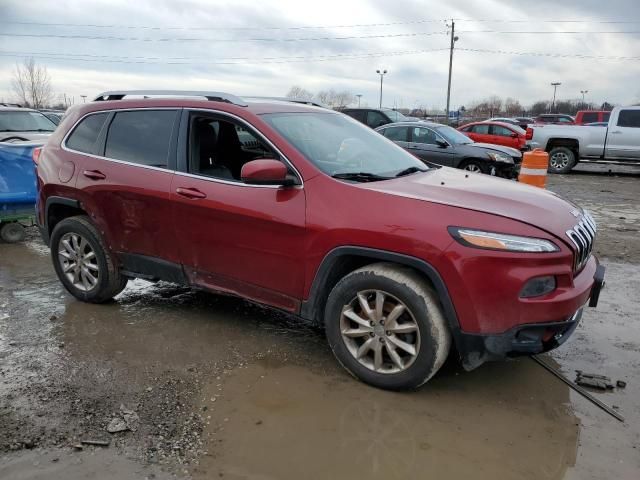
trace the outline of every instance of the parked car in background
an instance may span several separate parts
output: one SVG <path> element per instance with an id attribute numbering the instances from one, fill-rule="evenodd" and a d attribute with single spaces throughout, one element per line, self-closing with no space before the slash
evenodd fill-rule
<path id="1" fill-rule="evenodd" d="M 38 111 L 26 108 L 16 107 L 0 107 L 0 142 L 38 141 L 45 140 L 55 130 L 56 125 L 42 113 Z"/>
<path id="2" fill-rule="evenodd" d="M 493 121 L 471 123 L 457 129 L 476 142 L 502 145 L 520 150 L 528 149 L 526 137 L 526 131 L 522 129 L 517 125 L 503 122 Z"/>
<path id="3" fill-rule="evenodd" d="M 535 123 L 535 119 L 530 117 L 514 117 L 514 120 L 516 120 L 521 128 L 525 130 L 530 125 Z"/>
<path id="4" fill-rule="evenodd" d="M 377 131 L 414 155 L 424 161 L 474 172 L 496 175 L 505 178 L 514 178 L 523 156 L 519 150 L 507 147 L 485 143 L 476 143 L 466 135 L 449 126 L 436 123 L 419 122 L 419 124 L 408 122 L 401 122 L 378 127 Z"/>
<path id="5" fill-rule="evenodd" d="M 607 123 L 610 117 L 611 111 L 599 111 L 591 110 L 593 111 L 581 110 L 583 111 L 578 111 L 575 117 L 575 124 L 580 125 L 588 124 L 592 123 L 601 122 Z"/>
<path id="6" fill-rule="evenodd" d="M 487 119 L 486 122 L 500 122 L 509 124 L 514 125 L 519 125 L 518 121 L 512 118 L 500 117 L 494 117 Z"/>
<path id="7" fill-rule="evenodd" d="M 65 112 L 64 111 L 52 110 L 40 110 L 41 114 L 42 113 L 50 120 L 57 126 L 60 122 Z"/>
<path id="8" fill-rule="evenodd" d="M 617 107 L 612 110 L 607 127 L 578 125 L 573 126 L 542 125 L 530 127 L 533 131 L 532 139 L 548 152 L 550 156 L 549 171 L 553 173 L 567 173 L 580 161 L 596 163 L 607 163 L 640 165 L 640 105 L 630 107 Z"/>
<path id="9" fill-rule="evenodd" d="M 574 125 L 575 121 L 574 117 L 564 114 L 543 114 L 535 117 L 535 124 L 549 124 L 570 125 Z"/>
<path id="10" fill-rule="evenodd" d="M 324 325 L 328 342 L 337 359 L 352 375 L 374 386 L 395 390 L 416 388 L 430 380 L 454 349 L 465 369 L 474 369 L 486 361 L 543 352 L 560 346 L 578 326 L 586 301 L 596 306 L 605 272 L 592 252 L 596 226 L 588 212 L 543 189 L 447 168 L 431 168 L 364 125 L 331 110 L 286 102 L 251 102 L 222 92 L 108 92 L 71 110 L 42 150 L 36 155 L 38 188 L 37 219 L 58 278 L 69 293 L 84 302 L 105 303 L 123 290 L 130 278 L 161 280 L 239 296 Z M 470 140 L 452 128 L 428 124 L 418 135 L 435 135 L 443 151 Z M 237 137 L 238 128 L 254 137 L 248 148 Z M 127 95 L 145 95 L 143 99 L 128 99 Z"/>
<path id="11" fill-rule="evenodd" d="M 340 111 L 343 113 L 374 129 L 386 124 L 396 122 L 413 122 L 420 121 L 418 118 L 405 116 L 400 112 L 390 109 L 384 108 L 380 109 L 366 108 L 347 108 Z"/>

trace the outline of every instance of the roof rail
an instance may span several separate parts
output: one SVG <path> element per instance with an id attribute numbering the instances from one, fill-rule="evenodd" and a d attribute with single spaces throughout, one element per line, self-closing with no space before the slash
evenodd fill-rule
<path id="1" fill-rule="evenodd" d="M 247 96 L 246 99 L 253 100 L 271 100 L 303 104 L 324 108 L 329 109 L 331 108 L 319 102 L 312 100 L 299 99 L 295 98 L 287 97 L 281 97 L 259 96 Z"/>
<path id="2" fill-rule="evenodd" d="M 203 97 L 210 101 L 225 102 L 240 106 L 247 106 L 246 102 L 240 97 L 222 92 L 194 91 L 168 90 L 129 90 L 127 91 L 112 91 L 104 92 L 97 96 L 94 101 L 122 100 L 126 96 L 136 95 L 141 96 L 161 96 L 184 97 Z"/>

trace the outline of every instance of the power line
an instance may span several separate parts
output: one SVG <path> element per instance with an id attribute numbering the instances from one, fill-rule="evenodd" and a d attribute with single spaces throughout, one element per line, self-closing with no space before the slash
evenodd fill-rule
<path id="1" fill-rule="evenodd" d="M 223 61 L 209 61 L 194 57 L 170 57 L 166 59 L 161 59 L 157 57 L 114 57 L 94 55 L 70 54 L 62 54 L 42 52 L 10 52 L 4 51 L 0 52 L 0 56 L 21 58 L 26 56 L 41 59 L 104 63 L 167 65 L 231 65 L 254 64 L 293 63 L 371 58 L 420 54 L 434 52 L 445 51 L 449 48 L 442 48 L 386 52 L 372 52 L 357 54 L 343 54 L 312 56 L 266 57 L 227 57 L 220 59 Z M 175 59 L 182 60 L 195 60 L 193 61 L 174 61 Z M 150 60 L 172 60 L 170 61 L 148 61 Z"/>
<path id="2" fill-rule="evenodd" d="M 606 56 L 586 54 L 569 54 L 557 53 L 535 52 L 524 52 L 497 50 L 481 49 L 461 48 L 456 48 L 456 50 L 461 51 L 477 53 L 483 53 L 507 55 L 530 56 L 560 58 L 589 59 L 606 60 L 640 60 L 640 56 Z"/>
<path id="3" fill-rule="evenodd" d="M 413 37 L 440 35 L 446 35 L 446 31 L 422 32 L 390 34 L 362 35 L 358 35 L 327 37 L 276 38 L 213 38 L 191 37 L 169 37 L 165 38 L 131 37 L 105 36 L 95 35 L 75 35 L 53 34 L 24 34 L 0 32 L 1 37 L 50 38 L 78 39 L 95 40 L 131 41 L 154 42 L 193 42 L 197 41 L 218 42 L 291 42 L 311 41 L 365 39 L 384 38 Z"/>
<path id="4" fill-rule="evenodd" d="M 3 25 L 23 25 L 53 27 L 71 27 L 75 28 L 82 27 L 88 28 L 162 30 L 236 31 L 259 30 L 308 30 L 319 29 L 384 27 L 402 25 L 410 25 L 434 23 L 444 23 L 450 19 L 429 19 L 395 22 L 328 25 L 276 26 L 206 26 L 166 26 L 132 25 L 77 23 L 61 23 L 14 21 L 3 21 Z M 453 18 L 457 22 L 494 23 L 561 24 L 565 23 L 578 24 L 639 24 L 640 20 L 580 20 L 572 19 L 566 20 L 550 19 L 546 20 L 514 19 L 471 19 Z"/>

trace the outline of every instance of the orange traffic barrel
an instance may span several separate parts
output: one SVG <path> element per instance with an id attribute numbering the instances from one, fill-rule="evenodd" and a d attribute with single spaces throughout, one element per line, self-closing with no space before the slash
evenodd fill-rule
<path id="1" fill-rule="evenodd" d="M 546 184 L 547 172 L 549 161 L 549 154 L 541 149 L 537 148 L 535 149 L 524 153 L 522 162 L 519 174 L 518 181 L 524 183 L 542 188 L 545 188 Z"/>

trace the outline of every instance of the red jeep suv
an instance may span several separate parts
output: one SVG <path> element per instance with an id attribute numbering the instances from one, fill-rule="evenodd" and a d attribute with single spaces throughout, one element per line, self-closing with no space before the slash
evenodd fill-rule
<path id="1" fill-rule="evenodd" d="M 102 93 L 95 101 L 71 109 L 41 152 L 36 152 L 39 193 L 37 212 L 42 235 L 49 246 L 56 273 L 67 290 L 81 301 L 101 303 L 117 295 L 131 278 L 168 281 L 236 295 L 324 324 L 329 343 L 339 362 L 355 376 L 372 385 L 389 389 L 416 388 L 434 375 L 454 347 L 466 370 L 491 360 L 546 351 L 564 342 L 577 326 L 585 303 L 596 306 L 605 271 L 592 254 L 596 225 L 587 212 L 552 193 L 534 187 L 444 167 L 429 167 L 376 132 L 343 114 L 321 108 L 282 101 L 246 101 L 235 96 L 217 92 L 135 91 Z"/>

